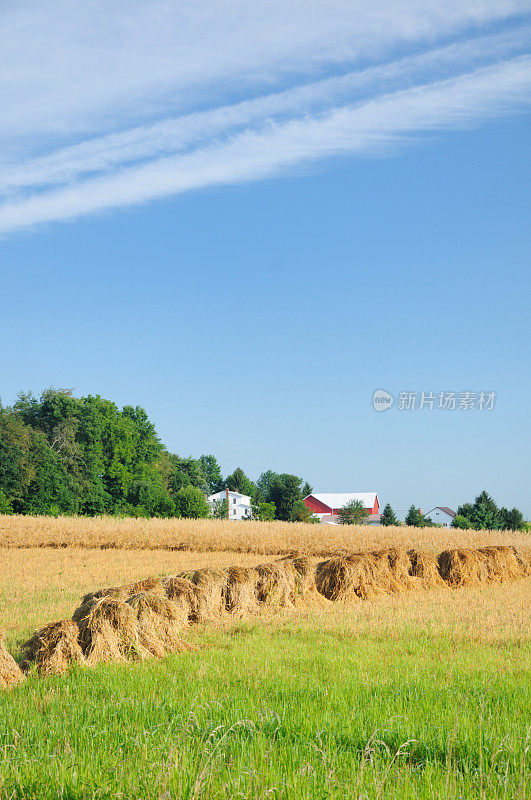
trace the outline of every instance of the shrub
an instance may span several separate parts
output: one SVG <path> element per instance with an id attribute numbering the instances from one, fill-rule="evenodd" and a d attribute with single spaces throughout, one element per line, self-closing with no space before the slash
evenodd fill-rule
<path id="1" fill-rule="evenodd" d="M 351 500 L 339 510 L 338 520 L 339 524 L 355 524 L 357 525 L 365 523 L 369 513 L 364 507 L 363 504 L 360 500 Z"/>
<path id="2" fill-rule="evenodd" d="M 187 518 L 205 518 L 210 516 L 210 507 L 202 491 L 195 487 L 189 485 L 181 488 L 175 495 L 175 505 L 181 516 Z"/>
<path id="3" fill-rule="evenodd" d="M 452 523 L 452 527 L 455 528 L 467 530 L 473 527 L 471 522 L 464 516 L 458 513 L 454 518 Z"/>
<path id="4" fill-rule="evenodd" d="M 13 512 L 12 501 L 5 494 L 1 488 L 0 491 L 0 514 L 12 514 Z"/>
<path id="5" fill-rule="evenodd" d="M 261 502 L 253 507 L 253 518 L 263 521 L 267 521 L 274 520 L 275 516 L 276 508 L 274 503 L 270 502 Z"/>

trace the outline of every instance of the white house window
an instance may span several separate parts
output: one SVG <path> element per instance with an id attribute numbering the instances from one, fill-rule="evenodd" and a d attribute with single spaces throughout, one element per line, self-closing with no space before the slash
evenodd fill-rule
<path id="1" fill-rule="evenodd" d="M 236 498 L 233 498 L 233 504 L 236 504 Z"/>

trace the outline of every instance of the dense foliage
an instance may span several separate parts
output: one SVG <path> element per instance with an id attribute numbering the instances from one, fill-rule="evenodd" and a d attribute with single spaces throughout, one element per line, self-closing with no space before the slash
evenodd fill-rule
<path id="1" fill-rule="evenodd" d="M 56 514 L 205 517 L 213 513 L 204 496 L 227 488 L 250 496 L 255 514 L 260 519 L 305 520 L 312 516 L 302 501 L 312 487 L 297 476 L 266 471 L 254 484 L 239 467 L 225 479 L 215 455 L 203 455 L 196 459 L 169 453 L 161 442 L 152 423 L 143 408 L 126 406 L 120 410 L 114 403 L 97 396 L 75 398 L 70 390 L 47 389 L 39 398 L 22 392 L 13 407 L 0 407 L 0 513 Z M 222 517 L 225 508 L 214 509 L 214 515 Z"/>
<path id="2" fill-rule="evenodd" d="M 522 514 L 516 507 L 510 510 L 504 507 L 499 508 L 495 502 L 486 491 L 482 491 L 475 499 L 474 503 L 467 503 L 459 507 L 453 522 L 453 527 L 464 529 L 486 530 L 525 530 L 525 522 Z"/>

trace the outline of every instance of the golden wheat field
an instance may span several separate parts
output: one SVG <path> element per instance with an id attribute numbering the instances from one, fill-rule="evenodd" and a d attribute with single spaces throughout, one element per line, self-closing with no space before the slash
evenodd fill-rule
<path id="1" fill-rule="evenodd" d="M 293 553 L 323 557 L 339 553 L 347 553 L 394 547 L 403 547 L 437 553 L 452 547 L 474 548 L 495 545 L 530 546 L 531 536 L 525 533 L 494 531 L 467 531 L 439 528 L 416 528 L 404 527 L 320 525 L 298 523 L 193 519 L 127 518 L 103 517 L 61 517 L 55 518 L 42 516 L 0 515 L 0 548 L 66 547 L 115 549 L 191 551 L 198 552 L 222 552 L 227 551 L 268 555 L 283 555 Z"/>

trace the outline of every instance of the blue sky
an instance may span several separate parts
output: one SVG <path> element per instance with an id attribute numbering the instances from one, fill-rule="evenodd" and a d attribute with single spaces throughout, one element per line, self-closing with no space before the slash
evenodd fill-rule
<path id="1" fill-rule="evenodd" d="M 137 3 L 132 14 L 118 1 L 110 16 L 101 2 L 57 4 L 8 2 L 1 31 L 0 104 L 6 111 L 0 130 L 0 268 L 2 272 L 2 402 L 12 403 L 18 390 L 56 385 L 146 407 L 168 449 L 185 455 L 215 452 L 227 473 L 240 464 L 253 478 L 266 468 L 300 473 L 318 490 L 376 491 L 396 507 L 460 504 L 486 487 L 501 504 L 519 506 L 531 517 L 529 494 L 529 101 L 531 90 L 528 4 L 515 2 L 421 2 L 367 2 L 246 3 L 230 0 L 223 4 Z M 496 391 L 493 411 L 372 410 L 372 391 L 382 388 L 391 392 Z"/>

